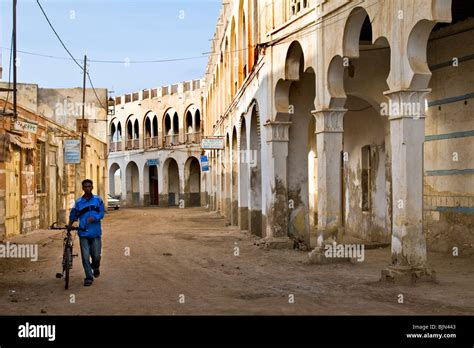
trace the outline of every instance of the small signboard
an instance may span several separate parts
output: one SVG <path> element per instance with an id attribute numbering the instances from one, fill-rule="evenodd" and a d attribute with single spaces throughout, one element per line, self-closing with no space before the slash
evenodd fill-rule
<path id="1" fill-rule="evenodd" d="M 203 156 L 205 155 L 201 156 L 201 170 L 204 171 L 209 171 L 209 167 L 208 156 Z"/>
<path id="2" fill-rule="evenodd" d="M 150 166 L 158 166 L 159 164 L 159 159 L 148 159 L 147 161 L 147 165 Z"/>
<path id="3" fill-rule="evenodd" d="M 37 132 L 37 123 L 34 122 L 17 120 L 14 123 L 14 130 L 19 131 L 31 133 L 36 134 Z"/>
<path id="4" fill-rule="evenodd" d="M 65 140 L 64 141 L 64 160 L 65 164 L 80 164 L 81 162 L 81 151 L 80 140 L 78 139 L 67 139 Z"/>
<path id="5" fill-rule="evenodd" d="M 220 150 L 224 149 L 224 138 L 220 138 L 214 137 L 213 138 L 209 137 L 210 138 L 202 138 L 201 144 L 201 148 L 204 150 Z"/>

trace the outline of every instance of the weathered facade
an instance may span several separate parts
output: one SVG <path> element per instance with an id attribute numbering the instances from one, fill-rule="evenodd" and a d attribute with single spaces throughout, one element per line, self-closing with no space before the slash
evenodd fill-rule
<path id="1" fill-rule="evenodd" d="M 205 121 L 202 115 L 202 102 L 203 80 L 194 80 L 153 89 L 149 89 L 115 98 L 115 116 L 109 116 L 109 163 L 108 167 L 110 193 L 119 197 L 125 206 L 159 205 L 163 207 L 170 206 L 188 207 L 206 205 L 205 171 L 201 174 L 200 149 L 201 134 Z"/>
<path id="2" fill-rule="evenodd" d="M 474 12 L 471 2 L 452 0 L 402 0 L 398 1 L 300 0 L 273 1 L 259 0 L 236 0 L 223 3 L 206 72 L 206 92 L 204 101 L 205 135 L 224 137 L 226 146 L 224 151 L 208 151 L 211 165 L 209 198 L 212 209 L 218 210 L 231 223 L 265 238 L 269 244 L 278 247 L 292 246 L 295 241 L 315 249 L 310 255 L 313 260 L 323 262 L 322 247 L 330 241 L 342 242 L 350 238 L 367 243 L 390 243 L 392 252 L 391 265 L 382 272 L 384 279 L 433 277 L 426 260 L 427 244 L 434 249 L 452 252 L 454 246 L 465 254 L 472 253 L 474 241 L 473 229 L 474 159 L 472 155 L 474 128 L 473 108 L 474 62 L 472 55 L 474 40 Z"/>
<path id="3" fill-rule="evenodd" d="M 1 112 L 5 105 L 6 114 L 1 117 L 0 134 L 2 141 L 3 156 L 0 160 L 0 240 L 22 233 L 27 233 L 39 228 L 46 228 L 55 221 L 67 222 L 68 213 L 75 200 L 82 192 L 80 182 L 87 177 L 94 181 L 95 192 L 103 196 L 107 193 L 107 180 L 106 163 L 107 145 L 105 141 L 107 109 L 99 105 L 93 91 L 87 89 L 86 110 L 85 118 L 92 120 L 84 137 L 84 158 L 81 165 L 66 164 L 64 156 L 64 139 L 81 139 L 81 134 L 77 130 L 76 119 L 81 118 L 82 93 L 81 89 L 43 89 L 33 84 L 18 84 L 18 115 L 16 128 L 12 116 L 11 93 L 8 101 L 0 98 Z M 103 100 L 102 105 L 106 105 L 107 90 L 96 90 Z"/>

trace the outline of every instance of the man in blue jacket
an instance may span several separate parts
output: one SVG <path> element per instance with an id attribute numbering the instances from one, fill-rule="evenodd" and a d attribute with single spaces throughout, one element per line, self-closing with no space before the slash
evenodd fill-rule
<path id="1" fill-rule="evenodd" d="M 80 240 L 81 254 L 85 275 L 84 286 L 91 286 L 93 282 L 93 277 L 99 277 L 100 273 L 101 245 L 101 221 L 104 216 L 104 203 L 100 197 L 92 194 L 93 184 L 91 180 L 87 179 L 82 182 L 84 195 L 76 201 L 70 213 L 69 222 L 69 226 L 79 219 L 79 228 L 81 229 L 78 233 Z M 90 261 L 92 258 L 92 264 Z"/>

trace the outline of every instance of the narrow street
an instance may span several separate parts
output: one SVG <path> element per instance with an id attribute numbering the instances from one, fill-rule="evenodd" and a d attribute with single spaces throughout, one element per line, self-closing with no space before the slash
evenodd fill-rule
<path id="1" fill-rule="evenodd" d="M 365 261 L 357 264 L 343 263 L 322 266 L 307 264 L 307 252 L 292 250 L 265 250 L 255 245 L 256 238 L 233 227 L 226 227 L 223 218 L 202 208 L 180 209 L 165 208 L 161 209 L 144 208 L 109 211 L 103 223 L 103 237 L 102 274 L 90 288 L 83 287 L 83 273 L 80 258 L 76 258 L 71 277 L 70 289 L 65 291 L 63 281 L 54 277 L 60 269 L 62 248 L 61 233 L 40 231 L 14 239 L 19 243 L 39 243 L 39 258 L 37 262 L 23 259 L 0 259 L 0 313 L 4 315 L 51 315 L 76 314 L 85 315 L 150 314 L 169 315 L 192 314 L 319 314 L 474 314 L 474 264 L 472 258 L 451 258 L 443 254 L 428 254 L 429 263 L 437 272 L 438 284 L 394 285 L 379 282 L 380 270 L 389 263 L 390 249 L 366 250 Z M 403 303 L 399 303 L 399 294 L 403 294 Z M 235 256 L 235 247 L 238 247 L 239 256 Z M 75 251 L 79 252 L 77 236 Z M 72 294 L 76 303 L 71 303 Z"/>

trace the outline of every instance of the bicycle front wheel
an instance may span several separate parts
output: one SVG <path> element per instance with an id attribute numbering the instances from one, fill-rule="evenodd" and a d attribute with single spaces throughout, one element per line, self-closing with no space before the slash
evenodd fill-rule
<path id="1" fill-rule="evenodd" d="M 65 289 L 67 290 L 69 287 L 69 278 L 70 270 L 72 263 L 72 251 L 70 248 L 66 248 L 65 253 Z"/>

